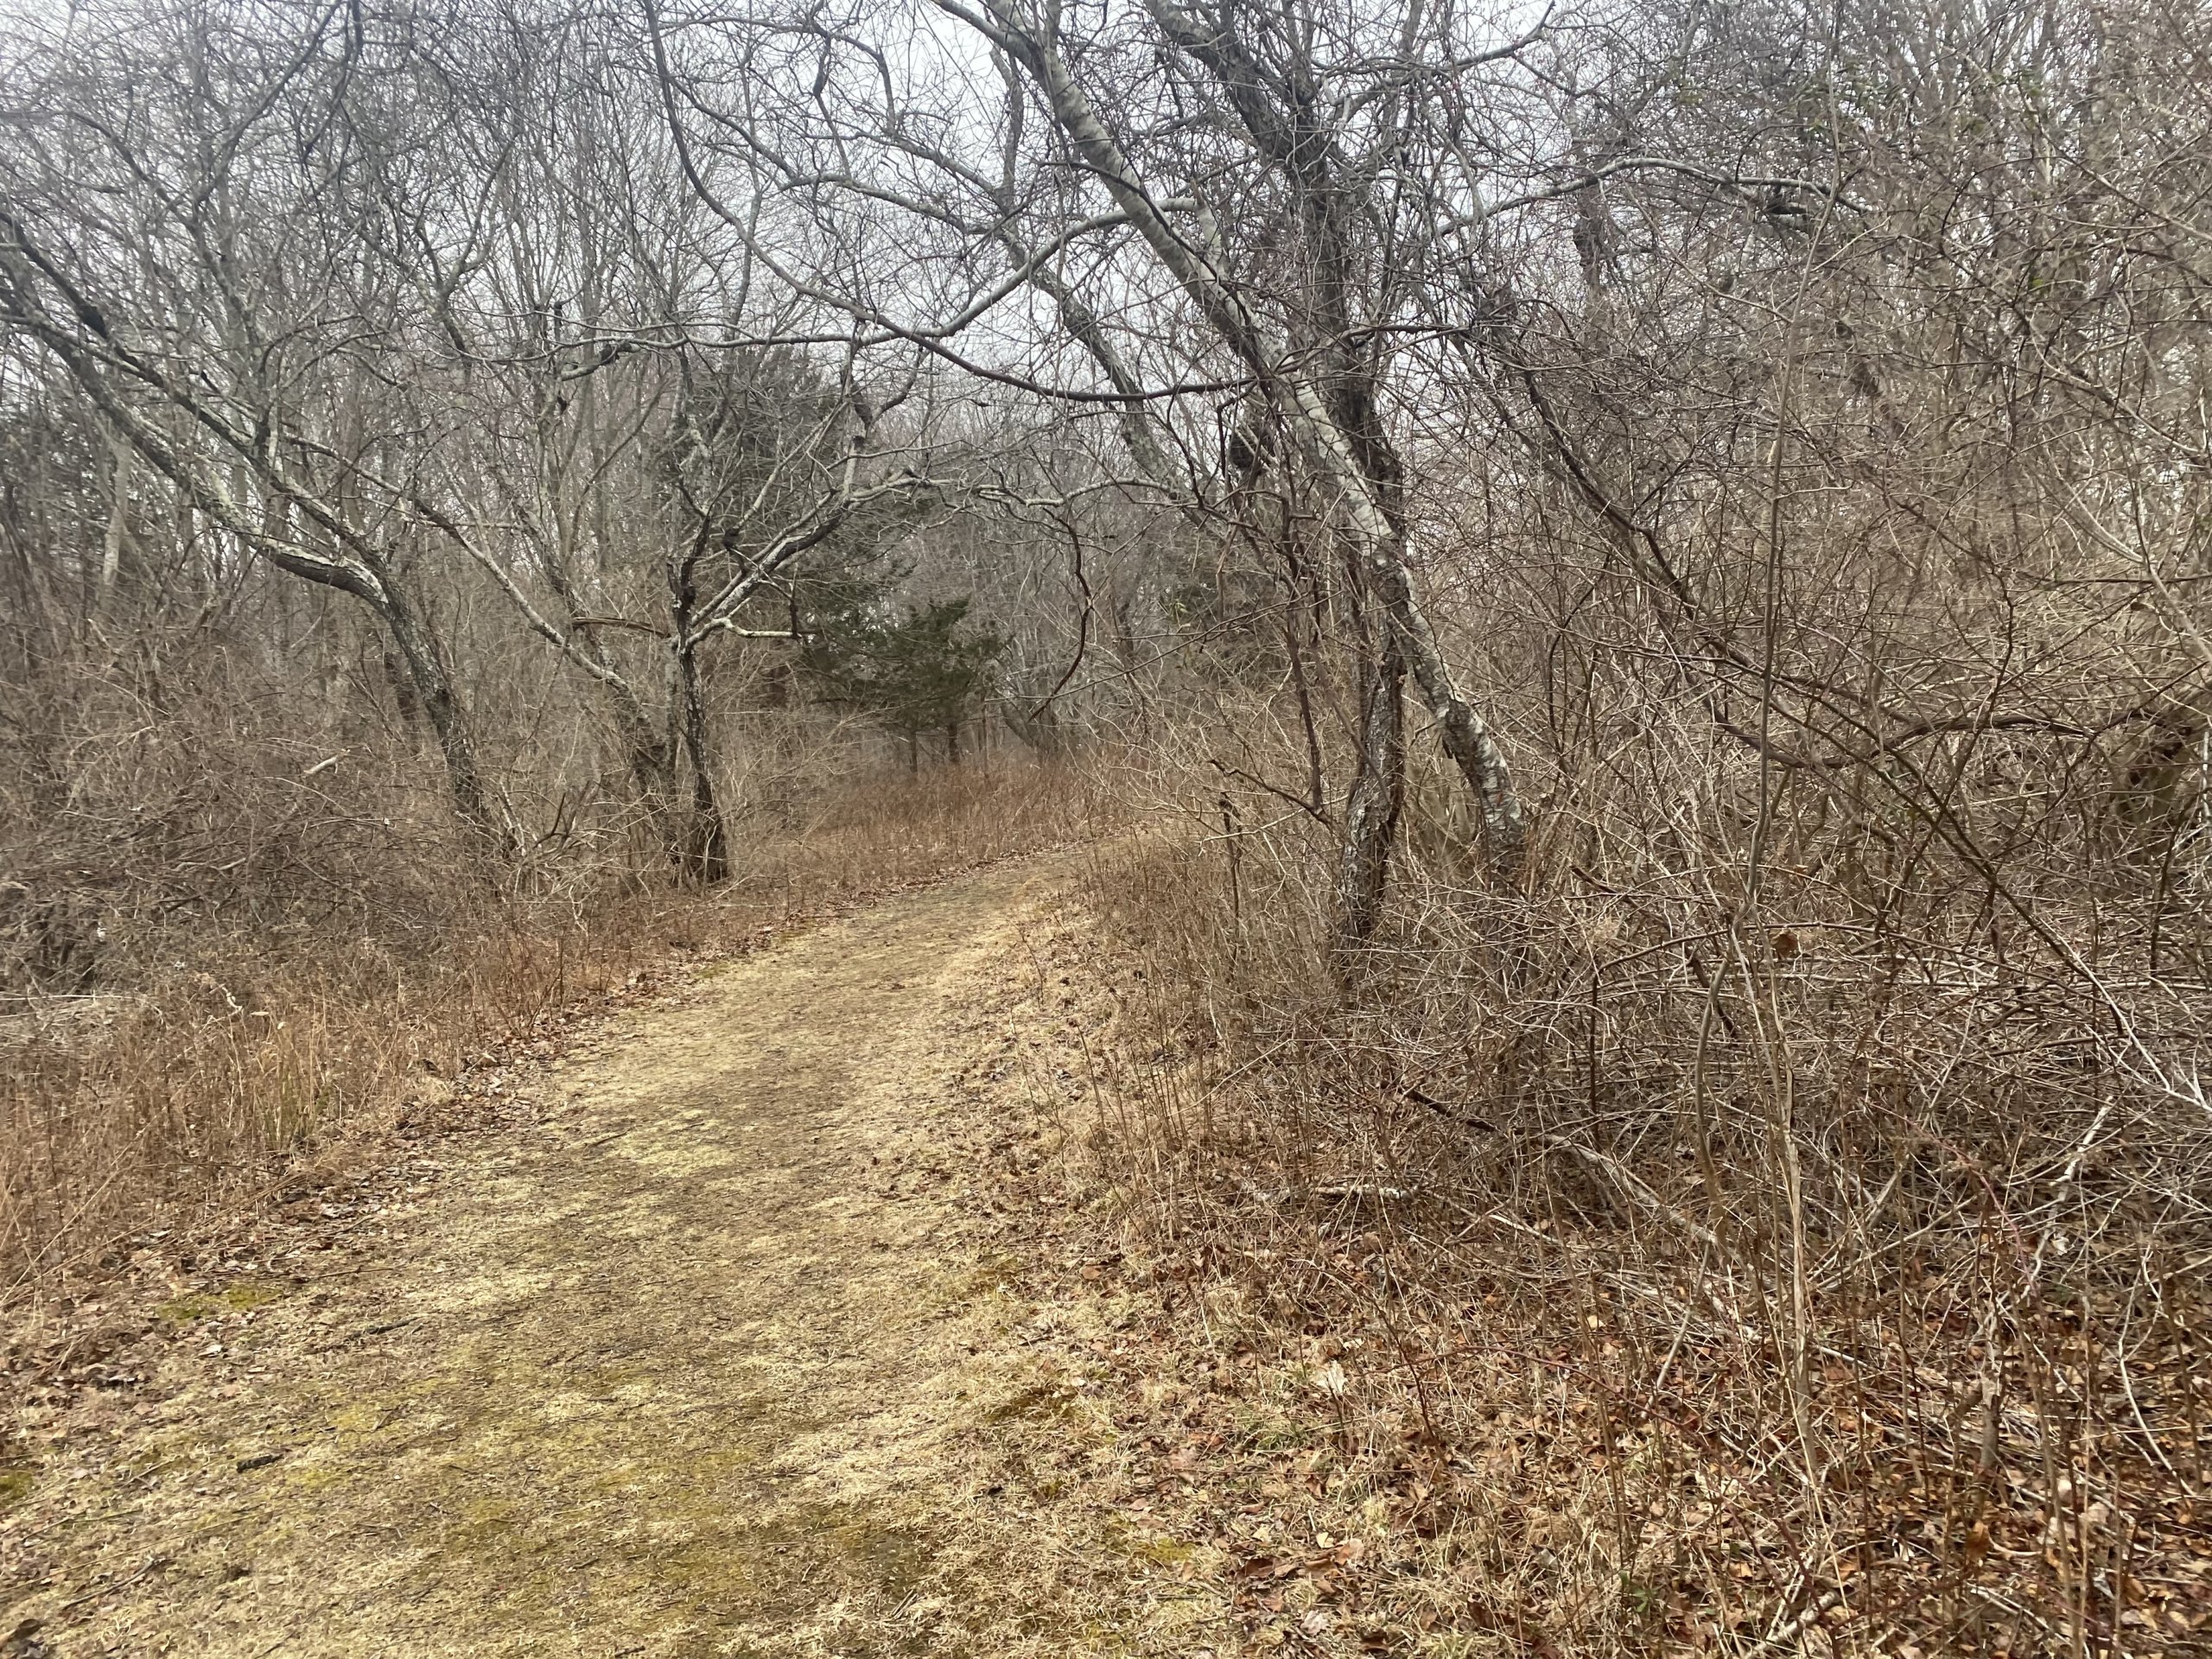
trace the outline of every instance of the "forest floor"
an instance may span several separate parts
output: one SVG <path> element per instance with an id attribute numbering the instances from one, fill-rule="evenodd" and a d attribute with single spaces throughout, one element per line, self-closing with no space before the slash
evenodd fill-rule
<path id="1" fill-rule="evenodd" d="M 1116 1400 L 1080 1355 L 1110 1342 L 1116 1300 L 1096 1294 L 1053 1168 L 1077 1084 L 1068 1070 L 1074 998 L 1032 944 L 1067 880 L 1064 858 L 1003 864 L 825 923 L 749 955 L 680 974 L 666 991 L 573 1034 L 558 1054 L 512 1065 L 488 1083 L 495 1121 L 397 1147 L 379 1182 L 292 1193 L 297 1230 L 237 1246 L 139 1320 L 150 1334 L 22 1409 L 14 1458 L 0 1438 L 0 1652 L 13 1659 L 130 1656 L 846 1656 L 1203 1651 L 1225 1606 L 1191 1550 L 1146 1528 L 1115 1454 Z"/>

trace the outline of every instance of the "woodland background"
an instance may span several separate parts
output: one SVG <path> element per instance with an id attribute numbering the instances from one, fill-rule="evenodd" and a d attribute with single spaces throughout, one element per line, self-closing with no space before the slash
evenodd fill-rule
<path id="1" fill-rule="evenodd" d="M 717 895 L 847 891 L 1084 835 L 1133 1046 L 1106 1081 L 1122 1226 L 1165 1280 L 1245 1283 L 1288 1332 L 1369 1332 L 1316 1357 L 1351 1480 L 1414 1490 L 1434 1553 L 1426 1637 L 1550 1643 L 1535 1650 L 2202 1651 L 2205 1187 L 2212 419 L 2212 18 L 2164 0 L 1560 4 L 1542 14 L 1347 0 L 577 6 L 471 0 L 99 0 L 0 20 L 0 1280 L 24 1296 L 86 1281 L 148 1217 L 219 1200 L 349 1115 L 720 925 Z"/>

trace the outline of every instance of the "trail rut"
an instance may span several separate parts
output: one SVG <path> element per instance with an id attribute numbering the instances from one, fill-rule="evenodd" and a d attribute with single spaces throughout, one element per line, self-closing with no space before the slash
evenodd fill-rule
<path id="1" fill-rule="evenodd" d="M 42 1474 L 20 1521 L 63 1567 L 0 1617 L 0 1633 L 27 1618 L 55 1659 L 95 1654 L 283 1656 L 1072 1654 L 1124 1650 L 1112 1601 L 1113 1560 L 1058 1529 L 1049 1484 L 1023 1490 L 1001 1454 L 1058 1396 L 1023 1350 L 1027 1307 L 954 1199 L 969 1143 L 995 1131 L 994 1092 L 1006 1089 L 1008 988 L 1026 971 L 1017 933 L 1052 888 L 1037 866 L 1005 868 L 895 900 L 721 967 L 669 1005 L 619 1017 L 593 1052 L 536 1080 L 546 1100 L 539 1129 L 469 1150 L 358 1277 L 271 1295 L 224 1363 L 186 1357 L 154 1423 Z"/>

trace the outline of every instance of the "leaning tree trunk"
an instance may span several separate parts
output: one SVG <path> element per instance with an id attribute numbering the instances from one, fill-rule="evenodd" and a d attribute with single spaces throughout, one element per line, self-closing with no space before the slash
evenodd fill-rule
<path id="1" fill-rule="evenodd" d="M 213 458 L 188 446 L 136 401 L 138 392 L 151 389 L 181 410 L 196 406 L 181 369 L 174 379 L 116 345 L 116 331 L 48 256 L 33 245 L 21 223 L 0 211 L 0 320 L 25 331 L 53 352 L 103 418 L 119 458 L 126 444 L 196 509 L 287 574 L 353 595 L 375 613 L 391 638 L 442 747 L 457 815 L 485 848 L 504 853 L 511 842 L 489 809 L 470 731 L 435 629 L 399 585 L 368 531 L 277 462 L 278 445 L 240 448 L 238 433 L 228 432 L 230 478 L 221 452 Z M 133 393 L 124 395 L 116 362 L 128 362 Z"/>
<path id="2" fill-rule="evenodd" d="M 1341 489 L 1343 512 L 1365 574 L 1452 760 L 1478 798 L 1494 869 L 1509 882 L 1518 878 L 1525 851 L 1526 819 L 1503 751 L 1459 688 L 1412 586 L 1402 529 L 1392 523 L 1370 468 L 1362 466 L 1358 432 L 1347 431 L 1330 406 L 1326 381 L 1290 350 L 1222 263 L 1219 227 L 1202 207 L 1190 226 L 1173 223 L 1120 146 L 1061 53 L 1055 20 L 1040 28 L 1015 0 L 984 0 L 982 13 L 946 6 L 977 26 L 1034 80 L 1058 130 L 1222 341 L 1255 376 L 1317 476 Z M 1160 0 L 1150 13 L 1175 42 L 1215 72 L 1257 147 L 1283 170 L 1311 224 L 1328 230 L 1341 207 L 1325 136 L 1311 130 L 1312 110 L 1269 109 L 1266 81 L 1224 29 L 1211 27 Z M 1340 266 L 1320 273 L 1325 283 L 1344 286 L 1345 272 Z M 1326 242 L 1325 264 L 1335 265 L 1340 247 Z"/>
<path id="3" fill-rule="evenodd" d="M 430 626 L 394 583 L 385 579 L 380 596 L 370 601 L 397 648 L 421 708 L 429 717 L 444 759 L 457 816 L 486 849 L 506 851 L 510 838 L 496 822 L 486 800 L 470 728 L 458 700 L 442 650 Z"/>

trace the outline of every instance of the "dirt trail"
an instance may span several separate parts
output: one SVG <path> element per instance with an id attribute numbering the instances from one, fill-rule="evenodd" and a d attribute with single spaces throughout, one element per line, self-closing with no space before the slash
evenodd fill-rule
<path id="1" fill-rule="evenodd" d="M 68 1467 L 49 1467 L 17 1517 L 61 1569 L 0 1616 L 0 1636 L 25 1618 L 56 1659 L 97 1654 L 284 1656 L 1072 1654 L 1127 1650 L 1110 1599 L 1116 1564 L 1059 1526 L 1051 1497 L 1008 1482 L 1007 1440 L 1071 1427 L 1036 1421 L 1041 1384 L 1023 1344 L 1031 1309 L 986 1260 L 950 1190 L 994 1126 L 991 1073 L 1007 1070 L 1009 988 L 1031 972 L 1017 936 L 1051 890 L 1034 866 L 1000 869 L 888 903 L 713 971 L 671 1005 L 619 1018 L 594 1053 L 544 1075 L 542 1128 L 468 1150 L 357 1278 L 272 1299 L 224 1359 L 194 1358 L 153 1423 Z"/>

